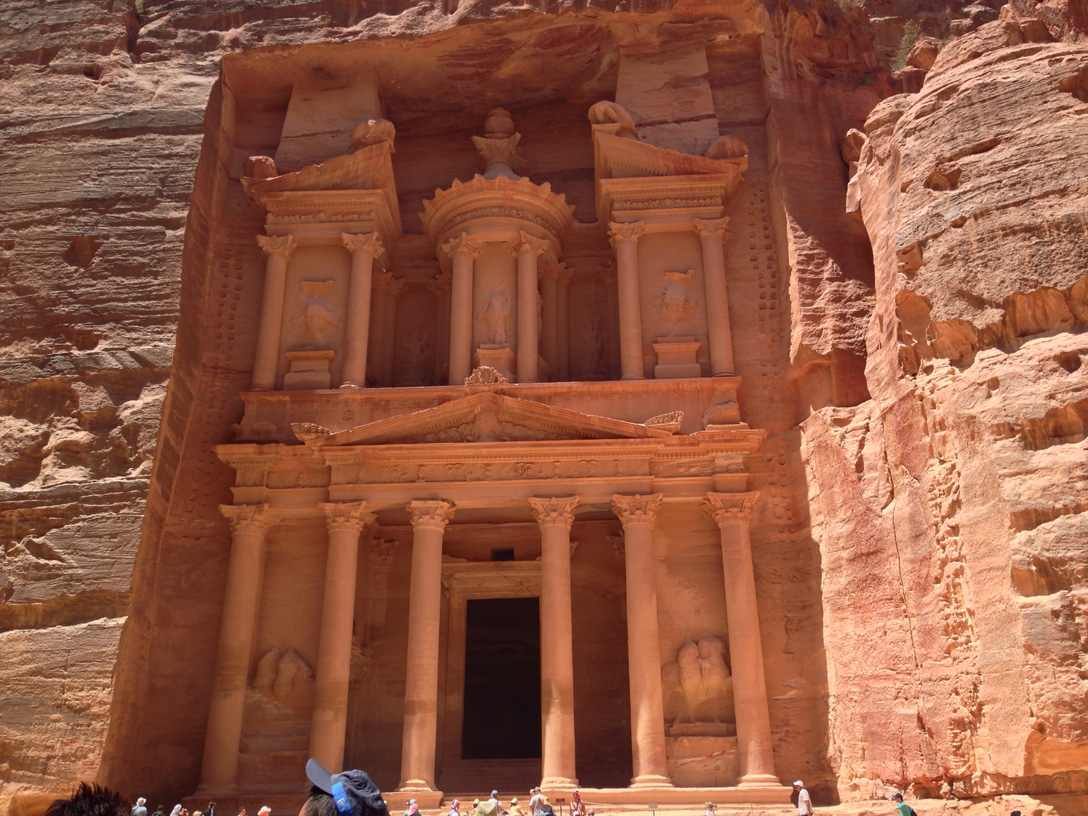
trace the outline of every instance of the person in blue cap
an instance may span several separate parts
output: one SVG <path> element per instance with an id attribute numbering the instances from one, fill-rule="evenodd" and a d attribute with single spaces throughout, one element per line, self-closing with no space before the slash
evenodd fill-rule
<path id="1" fill-rule="evenodd" d="M 360 770 L 353 770 L 331 773 L 313 758 L 306 763 L 306 775 L 312 786 L 307 800 L 300 810 L 299 816 L 389 816 L 388 809 L 377 786 L 366 773 Z"/>

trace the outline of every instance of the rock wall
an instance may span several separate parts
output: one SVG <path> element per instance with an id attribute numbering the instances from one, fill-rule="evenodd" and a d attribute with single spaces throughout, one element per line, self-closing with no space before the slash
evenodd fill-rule
<path id="1" fill-rule="evenodd" d="M 809 779 L 818 803 L 884 794 L 884 783 L 935 795 L 1084 791 L 1086 679 L 1085 424 L 1087 416 L 1084 150 L 1088 78 L 1083 2 L 1014 3 L 1003 12 L 942 3 L 617 3 L 359 2 L 80 0 L 7 0 L 0 8 L 0 178 L 0 515 L 4 556 L 0 584 L 0 812 L 30 807 L 37 791 L 56 791 L 93 775 L 130 793 L 176 798 L 191 792 L 197 771 L 226 555 L 208 544 L 227 535 L 214 506 L 229 499 L 230 475 L 210 447 L 229 438 L 250 373 L 254 327 L 235 320 L 232 302 L 260 296 L 261 260 L 251 241 L 258 228 L 234 180 L 246 154 L 275 151 L 289 100 L 222 82 L 221 65 L 279 58 L 303 47 L 335 63 L 331 45 L 377 40 L 423 64 L 436 61 L 469 90 L 498 77 L 497 94 L 520 94 L 525 104 L 585 106 L 617 90 L 617 49 L 636 45 L 671 53 L 688 42 L 705 42 L 709 99 L 721 131 L 744 138 L 751 150 L 746 188 L 731 205 L 730 284 L 745 418 L 770 433 L 762 455 L 749 464 L 763 501 L 754 542 L 777 758 L 783 777 Z M 936 37 L 971 32 L 897 73 L 886 70 L 914 16 Z M 541 82 L 541 65 L 572 64 L 585 74 L 577 89 Z M 409 99 L 390 118 L 414 115 Z"/>

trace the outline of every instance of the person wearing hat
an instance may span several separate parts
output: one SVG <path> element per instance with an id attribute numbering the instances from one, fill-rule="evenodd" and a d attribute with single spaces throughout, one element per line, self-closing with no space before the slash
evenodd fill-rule
<path id="1" fill-rule="evenodd" d="M 811 799 L 809 794 L 801 780 L 798 780 L 793 783 L 793 790 L 796 795 L 796 804 L 798 812 L 798 816 L 812 816 L 813 810 Z"/>
<path id="2" fill-rule="evenodd" d="M 537 786 L 530 789 L 530 795 L 529 806 L 530 816 L 539 816 L 540 789 Z"/>
<path id="3" fill-rule="evenodd" d="M 312 786 L 307 800 L 299 812 L 299 816 L 390 816 L 379 789 L 366 773 L 360 770 L 350 770 L 332 774 L 311 757 L 306 764 L 306 775 Z"/>
<path id="4" fill-rule="evenodd" d="M 459 808 L 460 808 L 460 800 L 456 798 L 452 800 L 449 812 L 446 816 L 461 816 Z"/>
<path id="5" fill-rule="evenodd" d="M 705 802 L 705 811 L 704 816 L 714 816 L 716 807 L 713 802 Z"/>
<path id="6" fill-rule="evenodd" d="M 490 796 L 489 801 L 493 804 L 496 815 L 503 813 L 503 808 L 499 799 L 498 798 L 498 790 L 492 790 Z"/>
<path id="7" fill-rule="evenodd" d="M 271 808 L 266 805 L 260 808 L 258 812 L 258 816 L 270 816 L 271 812 Z"/>
<path id="8" fill-rule="evenodd" d="M 518 803 L 517 797 L 512 797 L 510 806 L 507 812 L 509 816 L 523 816 L 523 812 Z"/>
<path id="9" fill-rule="evenodd" d="M 585 816 L 585 806 L 581 798 L 579 790 L 573 790 L 572 795 L 570 809 L 570 816 Z"/>

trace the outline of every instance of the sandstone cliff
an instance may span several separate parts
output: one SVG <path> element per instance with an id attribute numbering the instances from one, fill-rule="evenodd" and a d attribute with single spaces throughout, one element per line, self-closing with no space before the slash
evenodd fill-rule
<path id="1" fill-rule="evenodd" d="M 176 798 L 192 791 L 201 741 L 223 554 L 206 548 L 230 479 L 209 448 L 229 438 L 252 357 L 252 326 L 235 325 L 230 303 L 259 295 L 259 278 L 248 274 L 255 225 L 234 180 L 243 156 L 275 147 L 286 101 L 222 83 L 221 60 L 382 39 L 421 64 L 438 61 L 469 90 L 497 77 L 527 104 L 585 106 L 614 92 L 616 49 L 634 43 L 666 51 L 689 41 L 707 42 L 708 83 L 719 127 L 749 143 L 751 170 L 731 216 L 744 241 L 731 254 L 731 289 L 762 305 L 734 315 L 746 421 L 771 433 L 763 455 L 751 465 L 768 517 L 756 549 L 765 650 L 783 656 L 767 668 L 782 777 L 813 779 L 818 802 L 868 798 L 888 784 L 928 795 L 1085 791 L 1086 615 L 1086 304 L 1084 144 L 1088 143 L 1088 57 L 1083 0 L 1015 1 L 1008 9 L 938 3 L 662 3 L 312 2 L 8 0 L 0 8 L 0 174 L 0 495 L 4 556 L 0 587 L 0 810 L 31 805 L 29 794 L 95 775 L 130 792 Z M 541 66 L 571 64 L 566 82 L 541 80 Z"/>

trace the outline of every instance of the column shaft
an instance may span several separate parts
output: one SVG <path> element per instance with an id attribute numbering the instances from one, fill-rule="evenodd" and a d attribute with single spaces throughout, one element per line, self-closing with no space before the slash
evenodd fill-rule
<path id="1" fill-rule="evenodd" d="M 529 498 L 541 531 L 542 551 L 541 596 L 540 601 L 541 647 L 542 787 L 559 788 L 577 786 L 575 754 L 573 652 L 570 571 L 571 546 L 570 532 L 578 497 L 547 499 Z"/>
<path id="2" fill-rule="evenodd" d="M 714 220 L 693 219 L 702 244 L 703 269 L 705 286 L 709 348 L 712 376 L 734 374 L 734 356 L 729 312 L 723 242 L 727 234 L 728 217 Z"/>
<path id="3" fill-rule="evenodd" d="M 341 234 L 341 240 L 352 254 L 351 277 L 350 276 L 344 362 L 341 387 L 365 387 L 371 306 L 373 260 L 383 252 L 380 237 L 373 233 L 355 235 Z"/>
<path id="4" fill-rule="evenodd" d="M 266 535 L 274 520 L 268 505 L 224 505 L 219 508 L 232 524 L 232 542 L 221 616 L 212 691 L 199 788 L 201 792 L 229 792 L 236 789 L 245 699 L 253 640 L 257 621 L 263 557 Z"/>
<path id="5" fill-rule="evenodd" d="M 610 228 L 617 261 L 617 285 L 620 329 L 621 379 L 645 379 L 641 317 L 641 303 L 638 265 L 637 240 L 645 230 L 640 222 L 630 223 L 611 223 Z"/>
<path id="6" fill-rule="evenodd" d="M 538 365 L 539 354 L 538 343 L 538 330 L 540 314 L 538 310 L 538 257 L 547 249 L 547 242 L 521 231 L 517 251 L 518 305 L 517 379 L 519 383 L 539 382 Z"/>
<path id="7" fill-rule="evenodd" d="M 452 515 L 452 505 L 443 501 L 415 501 L 408 505 L 413 525 L 413 544 L 410 588 L 405 695 L 405 713 L 402 748 L 401 789 L 435 790 L 435 764 L 437 729 L 438 663 L 441 611 L 442 540 L 444 529 Z"/>
<path id="8" fill-rule="evenodd" d="M 258 243 L 267 256 L 265 277 L 259 326 L 253 370 L 252 385 L 253 390 L 274 390 L 279 351 L 288 260 L 298 244 L 293 235 L 280 236 L 258 236 Z"/>
<path id="9" fill-rule="evenodd" d="M 723 494 L 710 492 L 703 506 L 719 525 L 722 545 L 730 661 L 732 667 L 741 779 L 740 787 L 778 786 L 779 782 L 775 774 L 769 714 L 750 540 L 750 518 L 758 493 Z"/>
<path id="10" fill-rule="evenodd" d="M 649 496 L 613 496 L 613 510 L 622 522 L 624 530 L 628 648 L 631 704 L 631 722 L 634 778 L 631 787 L 651 787 L 669 785 L 665 742 L 658 616 L 654 570 L 653 541 L 653 523 L 662 498 L 659 493 Z"/>
<path id="11" fill-rule="evenodd" d="M 343 768 L 348 708 L 349 681 L 359 541 L 360 533 L 365 525 L 374 520 L 373 514 L 365 513 L 365 503 L 330 503 L 321 505 L 327 520 L 329 535 L 321 624 L 315 673 L 315 691 L 308 754 L 327 768 Z"/>
<path id="12" fill-rule="evenodd" d="M 568 381 L 570 377 L 570 339 L 569 316 L 569 285 L 572 273 L 564 264 L 559 264 L 557 270 L 557 343 L 559 379 Z"/>
<path id="13" fill-rule="evenodd" d="M 449 384 L 460 385 L 471 373 L 473 308 L 473 282 L 474 262 L 482 250 L 482 245 L 463 232 L 462 234 L 444 245 L 443 250 L 452 257 L 451 306 L 449 356 Z"/>

